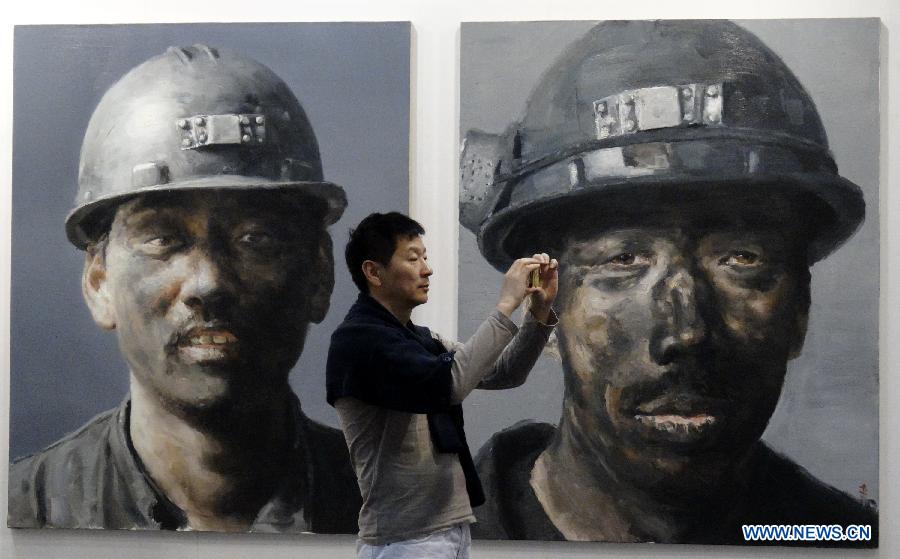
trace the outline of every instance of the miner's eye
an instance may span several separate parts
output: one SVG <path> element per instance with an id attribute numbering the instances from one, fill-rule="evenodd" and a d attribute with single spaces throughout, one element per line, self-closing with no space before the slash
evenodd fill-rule
<path id="1" fill-rule="evenodd" d="M 159 255 L 167 253 L 183 244 L 183 240 L 177 233 L 149 232 L 147 234 L 139 238 L 139 242 L 137 246 L 142 252 L 152 255 Z"/>
<path id="2" fill-rule="evenodd" d="M 165 247 L 170 246 L 175 243 L 175 236 L 158 236 L 153 238 L 146 241 L 145 244 L 154 247 Z"/>
<path id="3" fill-rule="evenodd" d="M 274 236 L 266 231 L 251 231 L 245 233 L 239 237 L 238 241 L 246 245 L 257 246 L 264 246 L 273 243 L 275 239 Z"/>
<path id="4" fill-rule="evenodd" d="M 605 267 L 614 269 L 618 268 L 625 269 L 631 269 L 644 268 L 650 265 L 652 261 L 652 254 L 646 252 L 634 250 L 629 250 L 617 253 L 602 262 Z"/>
<path id="5" fill-rule="evenodd" d="M 600 259 L 598 263 L 590 266 L 590 271 L 587 277 L 593 287 L 605 291 L 627 289 L 632 287 L 643 278 L 652 265 L 653 258 L 651 254 L 635 250 L 623 250 L 608 253 L 606 257 Z"/>
<path id="6" fill-rule="evenodd" d="M 615 265 L 628 266 L 634 265 L 637 259 L 636 255 L 632 252 L 624 252 L 609 259 L 608 262 Z"/>
<path id="7" fill-rule="evenodd" d="M 756 266 L 761 263 L 761 256 L 755 252 L 747 250 L 737 250 L 729 253 L 721 260 L 721 263 L 730 266 L 745 267 Z"/>

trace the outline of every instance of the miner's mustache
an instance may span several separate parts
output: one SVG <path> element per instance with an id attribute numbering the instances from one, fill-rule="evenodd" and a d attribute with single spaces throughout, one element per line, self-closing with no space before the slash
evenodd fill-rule
<path id="1" fill-rule="evenodd" d="M 658 377 L 623 387 L 620 394 L 619 402 L 621 409 L 632 411 L 638 410 L 644 413 L 665 412 L 689 412 L 701 410 L 711 411 L 725 407 L 734 400 L 739 392 L 728 384 L 710 379 L 708 374 L 692 369 L 673 369 Z"/>

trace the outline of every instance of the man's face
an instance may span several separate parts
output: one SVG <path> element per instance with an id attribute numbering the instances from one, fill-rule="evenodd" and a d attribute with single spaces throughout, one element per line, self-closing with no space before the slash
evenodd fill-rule
<path id="1" fill-rule="evenodd" d="M 737 196 L 734 200 L 711 203 L 699 211 L 696 205 L 670 205 L 668 210 L 621 217 L 603 231 L 571 239 L 563 256 L 563 292 L 559 333 L 567 380 L 567 400 L 564 413 L 583 451 L 602 462 L 612 473 L 656 494 L 709 488 L 760 438 L 779 398 L 787 362 L 802 347 L 808 303 L 808 279 L 804 246 L 794 228 L 766 208 Z"/>
<path id="2" fill-rule="evenodd" d="M 399 237 L 396 241 L 395 251 L 387 265 L 381 268 L 381 281 L 380 294 L 399 308 L 406 308 L 411 309 L 428 301 L 429 279 L 433 272 L 427 262 L 427 253 L 421 236 L 417 235 L 412 237 Z"/>
<path id="3" fill-rule="evenodd" d="M 289 371 L 301 354 L 309 321 L 324 317 L 332 284 L 329 242 L 313 215 L 279 194 L 214 192 L 144 195 L 119 207 L 112 224 L 102 266 L 86 274 L 86 291 L 93 282 L 99 295 L 87 299 L 108 315 L 117 333 L 120 348 L 136 381 L 165 404 L 188 411 L 218 406 L 257 403 L 286 389 Z"/>

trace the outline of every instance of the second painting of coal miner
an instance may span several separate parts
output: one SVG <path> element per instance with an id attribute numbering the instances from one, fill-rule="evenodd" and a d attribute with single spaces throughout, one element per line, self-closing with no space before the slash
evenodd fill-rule
<path id="1" fill-rule="evenodd" d="M 484 538 L 640 542 L 743 544 L 749 540 L 742 527 L 757 524 L 869 526 L 872 531 L 856 539 L 807 542 L 816 545 L 877 546 L 878 132 L 879 23 L 875 20 L 787 21 L 633 21 L 464 24 L 461 39 L 460 278 L 460 336 L 467 336 L 497 271 L 512 259 L 541 249 L 560 259 L 559 323 L 555 352 L 517 393 L 500 401 L 483 394 L 472 402 L 485 422 L 467 427 L 484 444 L 476 461 L 489 495 L 473 533 Z M 846 99 L 854 99 L 853 115 L 843 109 Z"/>

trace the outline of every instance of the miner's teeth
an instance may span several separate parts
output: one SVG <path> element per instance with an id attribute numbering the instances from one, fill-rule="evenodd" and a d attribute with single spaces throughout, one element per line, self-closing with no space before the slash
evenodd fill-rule
<path id="1" fill-rule="evenodd" d="M 687 433 L 694 429 L 714 424 L 717 420 L 715 416 L 694 417 L 686 417 L 670 415 L 664 416 L 649 416 L 640 414 L 635 416 L 636 420 L 645 425 L 651 426 L 657 429 L 669 432 L 682 432 Z"/>
<path id="2" fill-rule="evenodd" d="M 190 339 L 190 343 L 194 345 L 199 345 L 201 342 L 200 338 L 196 337 Z"/>
<path id="3" fill-rule="evenodd" d="M 200 343 L 204 345 L 213 343 L 212 342 L 212 337 L 207 335 L 202 335 L 204 336 L 200 336 Z"/>
<path id="4" fill-rule="evenodd" d="M 223 335 L 214 335 L 213 338 L 214 343 L 219 344 L 225 344 L 227 341 L 227 337 Z"/>

